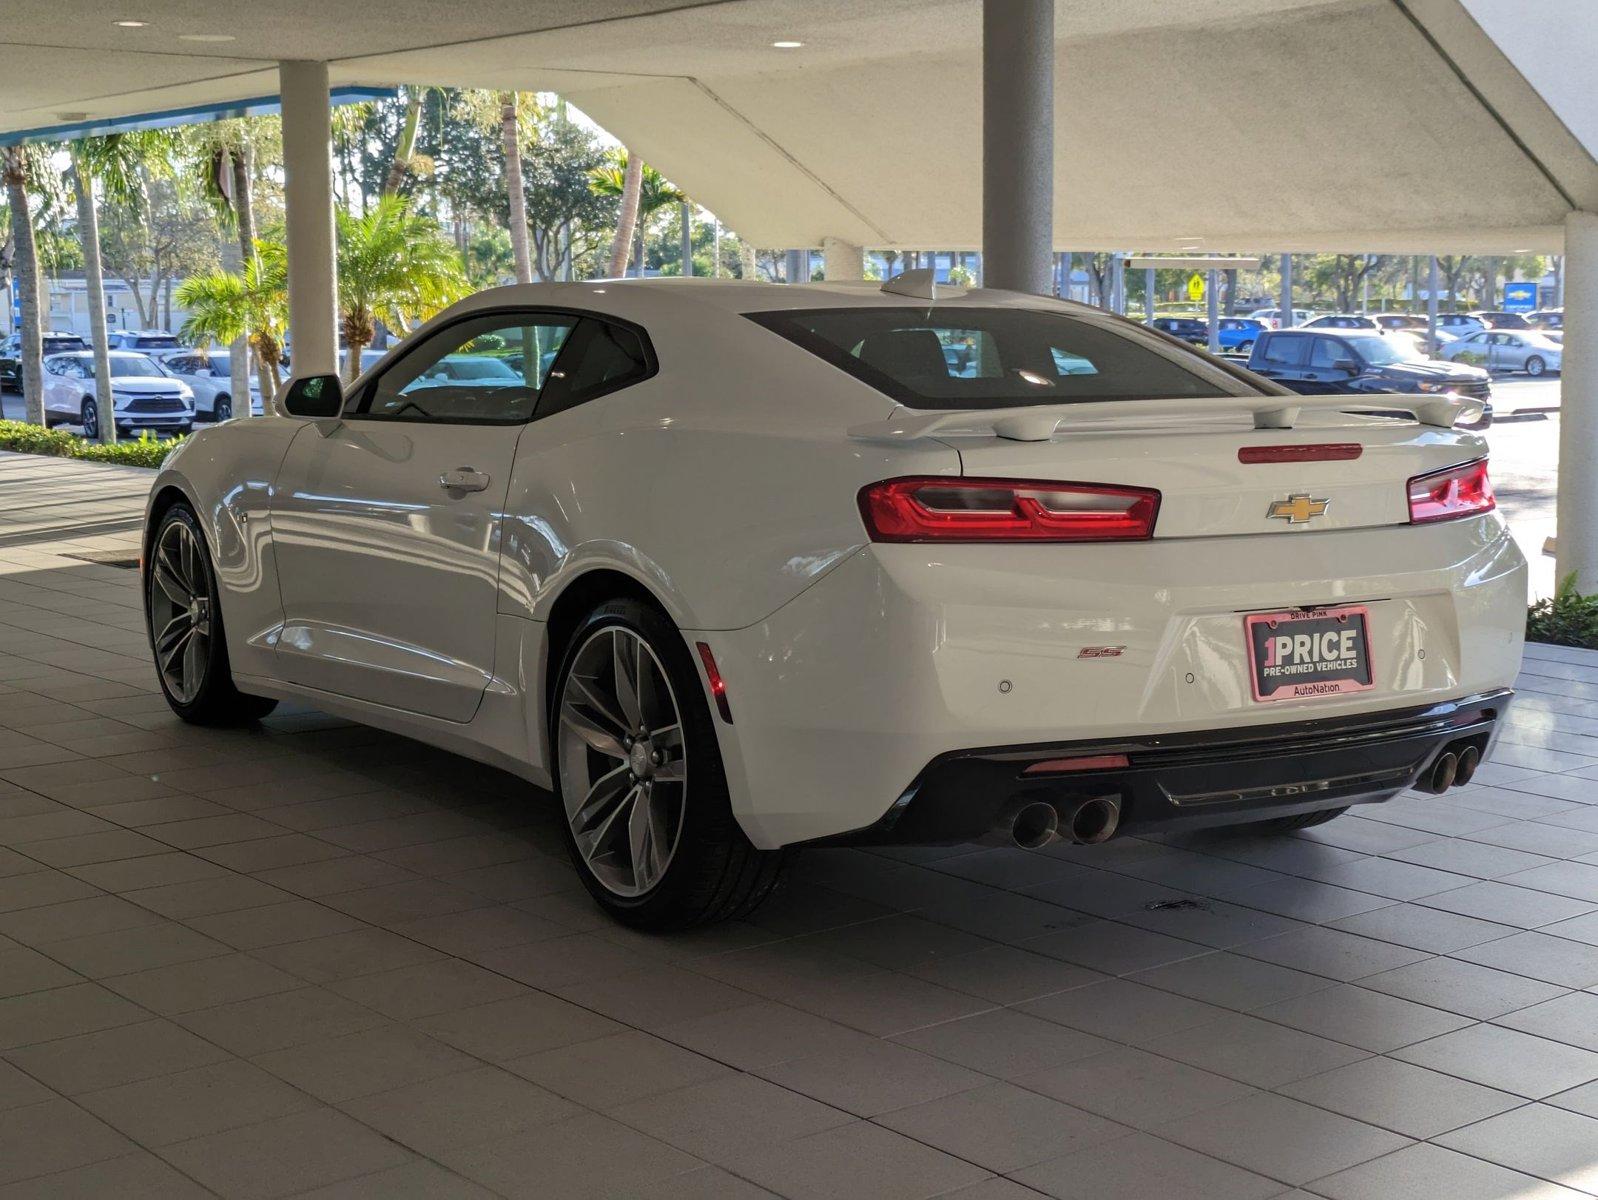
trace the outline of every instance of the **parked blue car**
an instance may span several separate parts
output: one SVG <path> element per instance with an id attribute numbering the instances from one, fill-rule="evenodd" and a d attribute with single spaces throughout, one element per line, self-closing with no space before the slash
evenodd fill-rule
<path id="1" fill-rule="evenodd" d="M 1245 353 L 1251 351 L 1260 334 L 1269 329 L 1264 322 L 1253 318 L 1243 317 L 1228 317 L 1220 319 L 1218 326 L 1218 339 L 1221 350 Z"/>

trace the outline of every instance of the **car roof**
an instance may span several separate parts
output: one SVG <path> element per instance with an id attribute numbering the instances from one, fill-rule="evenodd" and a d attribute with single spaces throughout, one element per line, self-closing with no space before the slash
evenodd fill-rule
<path id="1" fill-rule="evenodd" d="M 110 358 L 149 358 L 152 356 L 141 351 L 108 348 L 106 352 Z M 95 352 L 91 350 L 68 350 L 50 356 L 60 358 L 80 358 L 91 359 L 95 356 Z"/>
<path id="2" fill-rule="evenodd" d="M 650 277 L 562 283 L 515 284 L 483 290 L 447 310 L 456 313 L 508 305 L 563 305 L 619 312 L 626 307 L 655 308 L 688 300 L 735 314 L 831 308 L 901 308 L 927 305 L 923 297 L 883 292 L 879 280 L 786 285 L 753 280 L 668 277 Z M 1075 301 L 997 289 L 959 288 L 939 283 L 936 303 L 1019 308 L 1046 306 L 1098 318 L 1110 318 L 1105 310 Z"/>

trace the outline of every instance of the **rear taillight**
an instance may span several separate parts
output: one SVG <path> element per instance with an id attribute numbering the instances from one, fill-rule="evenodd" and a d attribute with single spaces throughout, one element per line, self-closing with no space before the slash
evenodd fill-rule
<path id="1" fill-rule="evenodd" d="M 1408 499 L 1411 523 L 1421 523 L 1462 518 L 1491 511 L 1497 506 L 1488 473 L 1488 461 L 1484 458 L 1412 478 L 1408 482 Z"/>
<path id="2" fill-rule="evenodd" d="M 1085 542 L 1139 540 L 1151 537 L 1160 501 L 1158 490 L 1098 484 L 952 477 L 926 477 L 889 480 L 863 487 L 858 498 L 868 535 L 876 542 Z"/>

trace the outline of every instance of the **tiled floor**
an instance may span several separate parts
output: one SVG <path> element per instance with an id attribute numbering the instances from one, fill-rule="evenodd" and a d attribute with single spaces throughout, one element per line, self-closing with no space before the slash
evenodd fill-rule
<path id="1" fill-rule="evenodd" d="M 132 571 L 76 557 L 130 548 L 146 474 L 4 455 L 0 460 L 0 1197 L 340 1196 L 907 1197 L 1258 1198 L 1541 1200 L 1598 1194 L 1598 655 L 1533 647 L 1511 729 L 1478 782 L 1445 798 L 1408 797 L 1286 840 L 1221 835 L 1031 852 L 975 847 L 893 853 L 818 851 L 801 858 L 785 892 L 748 922 L 675 938 L 638 937 L 599 918 L 565 863 L 547 799 L 508 777 L 404 740 L 285 707 L 257 731 L 207 731 L 180 726 L 153 690 Z"/>

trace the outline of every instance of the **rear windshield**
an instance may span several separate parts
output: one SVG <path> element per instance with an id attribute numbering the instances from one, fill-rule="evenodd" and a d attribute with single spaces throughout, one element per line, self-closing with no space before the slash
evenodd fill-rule
<path id="1" fill-rule="evenodd" d="M 940 306 L 931 309 L 862 307 L 753 313 L 747 316 L 909 407 L 924 409 L 977 409 L 1123 399 L 1219 397 L 1234 393 L 1204 374 L 1205 361 L 1176 344 L 1128 325 L 1125 330 L 1055 312 L 1014 308 Z"/>

